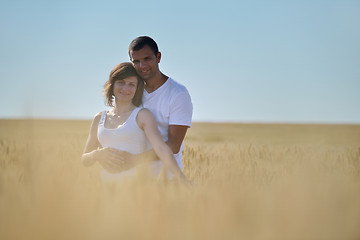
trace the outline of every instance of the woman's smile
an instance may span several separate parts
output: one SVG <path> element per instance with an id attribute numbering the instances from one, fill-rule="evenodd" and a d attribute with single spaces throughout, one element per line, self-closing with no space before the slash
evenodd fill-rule
<path id="1" fill-rule="evenodd" d="M 133 98 L 135 94 L 137 87 L 137 78 L 133 76 L 124 79 L 118 80 L 115 81 L 114 86 L 113 93 L 115 97 L 116 100 L 122 100 L 131 101 Z"/>

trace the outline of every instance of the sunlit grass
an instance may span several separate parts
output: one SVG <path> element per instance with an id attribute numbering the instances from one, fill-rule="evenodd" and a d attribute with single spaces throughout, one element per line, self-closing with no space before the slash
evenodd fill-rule
<path id="1" fill-rule="evenodd" d="M 26 120 L 10 121 L 1 120 L 0 125 L 0 239 L 211 239 L 360 239 L 360 125 L 287 125 L 225 124 L 195 123 L 187 134 L 183 157 L 185 175 L 195 183 L 190 189 L 175 182 L 161 182 L 141 177 L 117 183 L 103 184 L 99 177 L 100 166 L 84 168 L 79 161 L 90 125 L 90 121 L 38 121 Z"/>

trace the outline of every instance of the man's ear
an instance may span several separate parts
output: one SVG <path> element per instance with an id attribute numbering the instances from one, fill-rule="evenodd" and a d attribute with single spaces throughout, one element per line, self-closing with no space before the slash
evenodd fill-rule
<path id="1" fill-rule="evenodd" d="M 161 57 L 161 52 L 158 52 L 156 56 L 157 58 L 157 63 L 160 63 Z"/>

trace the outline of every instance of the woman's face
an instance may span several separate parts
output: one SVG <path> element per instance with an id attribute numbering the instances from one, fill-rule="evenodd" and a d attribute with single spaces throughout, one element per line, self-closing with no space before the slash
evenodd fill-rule
<path id="1" fill-rule="evenodd" d="M 133 76 L 123 79 L 114 81 L 113 92 L 114 97 L 115 95 L 115 101 L 127 101 L 125 102 L 131 101 L 134 97 L 136 92 L 138 80 L 137 81 L 137 77 Z"/>

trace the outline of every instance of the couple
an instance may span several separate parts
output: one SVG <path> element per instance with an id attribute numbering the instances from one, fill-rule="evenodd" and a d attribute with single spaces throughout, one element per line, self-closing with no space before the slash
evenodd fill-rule
<path id="1" fill-rule="evenodd" d="M 191 98 L 186 88 L 160 72 L 159 67 L 161 56 L 156 43 L 152 38 L 145 36 L 134 39 L 129 46 L 129 55 L 132 63 L 121 63 L 114 67 L 110 74 L 109 79 L 104 86 L 106 104 L 112 107 L 110 110 L 98 113 L 94 118 L 81 160 L 85 166 L 90 166 L 97 162 L 103 167 L 101 175 L 103 179 L 120 179 L 126 176 L 135 176 L 137 166 L 146 164 L 154 177 L 159 177 L 161 173 L 170 178 L 174 177 L 182 181 L 188 182 L 182 171 L 182 164 L 181 159 L 183 142 L 187 129 L 191 126 L 192 110 Z"/>

